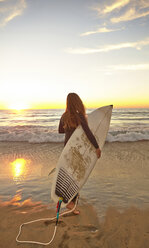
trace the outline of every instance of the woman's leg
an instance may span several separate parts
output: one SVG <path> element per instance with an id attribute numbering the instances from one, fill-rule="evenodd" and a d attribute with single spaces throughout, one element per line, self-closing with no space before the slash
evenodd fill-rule
<path id="1" fill-rule="evenodd" d="M 68 203 L 66 207 L 69 209 L 73 209 L 75 205 L 77 198 L 79 195 L 78 193 L 72 200 L 69 204 Z M 73 213 L 77 215 L 80 214 L 80 211 L 75 209 L 73 212 Z"/>

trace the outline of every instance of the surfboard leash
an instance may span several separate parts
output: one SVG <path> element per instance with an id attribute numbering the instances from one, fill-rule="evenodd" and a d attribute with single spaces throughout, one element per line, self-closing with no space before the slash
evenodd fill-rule
<path id="1" fill-rule="evenodd" d="M 42 245 L 46 246 L 50 244 L 51 244 L 55 237 L 57 229 L 59 217 L 62 216 L 63 216 L 70 213 L 74 211 L 77 205 L 78 201 L 78 195 L 77 197 L 74 208 L 68 211 L 66 211 L 60 214 L 60 210 L 63 199 L 62 196 L 59 200 L 57 204 L 56 211 L 56 217 L 50 218 L 44 218 L 38 219 L 24 223 L 20 225 L 18 234 L 16 238 L 16 242 L 20 243 L 33 244 Z M 51 221 L 53 220 L 56 219 L 56 222 L 54 230 L 53 235 L 50 241 L 46 243 L 44 243 L 36 241 L 24 241 L 19 240 L 19 236 L 21 235 L 22 228 L 25 224 L 26 225 L 37 222 L 42 221 Z"/>
<path id="2" fill-rule="evenodd" d="M 63 198 L 61 197 L 58 202 L 57 205 L 57 211 L 56 222 L 56 226 L 57 226 L 59 218 L 59 215 L 61 204 L 63 200 Z"/>

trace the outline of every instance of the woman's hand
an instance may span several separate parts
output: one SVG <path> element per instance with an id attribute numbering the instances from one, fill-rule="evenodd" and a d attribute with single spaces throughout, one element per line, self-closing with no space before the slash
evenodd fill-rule
<path id="1" fill-rule="evenodd" d="M 99 159 L 101 155 L 101 151 L 100 148 L 97 148 L 96 151 L 97 156 Z"/>

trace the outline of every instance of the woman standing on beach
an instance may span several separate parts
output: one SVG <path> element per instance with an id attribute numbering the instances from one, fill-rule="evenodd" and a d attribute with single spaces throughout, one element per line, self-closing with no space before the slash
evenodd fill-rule
<path id="1" fill-rule="evenodd" d="M 64 145 L 66 145 L 66 144 L 78 125 L 81 125 L 84 131 L 88 138 L 95 148 L 95 152 L 96 152 L 98 158 L 100 157 L 101 153 L 101 151 L 97 142 L 95 138 L 88 125 L 86 117 L 85 108 L 82 101 L 79 96 L 75 93 L 69 93 L 67 97 L 66 105 L 66 109 L 60 120 L 59 127 L 59 133 L 65 133 L 65 138 Z M 67 206 L 68 209 L 73 209 L 75 204 L 76 196 L 73 199 Z M 74 210 L 74 214 L 79 214 L 79 212 L 78 210 Z"/>

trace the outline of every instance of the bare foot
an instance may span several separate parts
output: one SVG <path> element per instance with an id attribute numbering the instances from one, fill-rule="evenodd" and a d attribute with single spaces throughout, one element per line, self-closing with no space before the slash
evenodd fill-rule
<path id="1" fill-rule="evenodd" d="M 66 207 L 71 210 L 73 209 L 75 205 L 74 202 L 71 201 L 69 204 L 68 203 Z M 73 212 L 75 215 L 79 215 L 80 213 L 80 211 L 75 209 Z"/>
<path id="2" fill-rule="evenodd" d="M 80 211 L 75 209 L 73 212 L 75 215 L 79 215 L 80 213 Z"/>
<path id="3" fill-rule="evenodd" d="M 72 202 L 68 203 L 66 207 L 69 209 L 73 209 L 75 204 L 71 201 Z"/>

